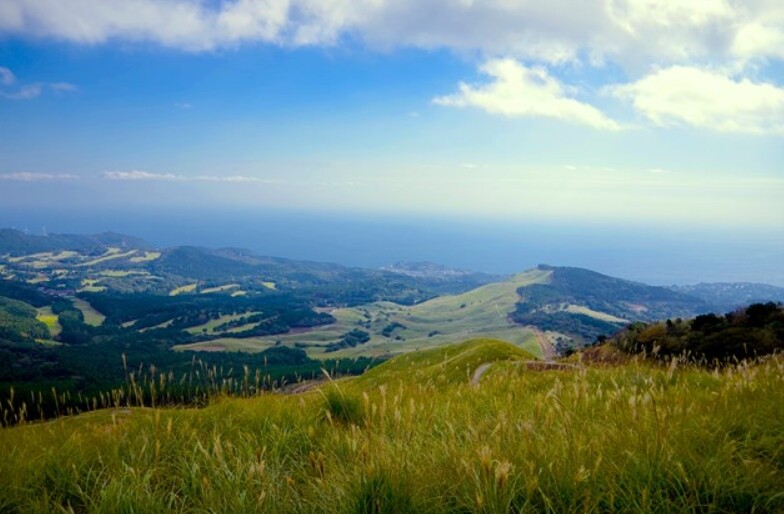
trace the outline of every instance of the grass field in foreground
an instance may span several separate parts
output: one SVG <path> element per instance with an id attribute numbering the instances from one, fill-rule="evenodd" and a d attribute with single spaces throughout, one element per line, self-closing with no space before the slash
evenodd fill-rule
<path id="1" fill-rule="evenodd" d="M 490 341 L 453 346 L 448 355 L 423 351 L 404 367 L 394 360 L 357 379 L 344 380 L 301 395 L 268 394 L 245 400 L 222 398 L 205 409 L 122 409 L 103 411 L 43 424 L 0 430 L 0 510 L 11 512 L 236 512 L 307 513 L 696 512 L 782 512 L 784 508 L 784 358 L 772 358 L 759 365 L 741 365 L 717 371 L 634 362 L 616 367 L 579 367 L 556 371 L 532 372 L 515 362 L 517 350 Z M 494 362 L 477 387 L 469 382 L 465 372 L 484 359 Z"/>

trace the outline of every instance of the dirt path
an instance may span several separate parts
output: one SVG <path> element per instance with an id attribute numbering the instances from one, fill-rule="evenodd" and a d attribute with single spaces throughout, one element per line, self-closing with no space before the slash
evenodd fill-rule
<path id="1" fill-rule="evenodd" d="M 479 366 L 475 371 L 472 377 L 471 382 L 472 386 L 478 386 L 480 380 L 482 376 L 491 366 L 493 362 L 487 362 L 489 363 L 484 363 Z"/>
<path id="2" fill-rule="evenodd" d="M 287 384 L 282 387 L 278 388 L 275 392 L 283 394 L 300 394 L 308 391 L 313 388 L 323 384 L 327 381 L 324 379 L 316 379 L 314 380 L 308 380 L 291 384 Z"/>
<path id="3" fill-rule="evenodd" d="M 552 361 L 557 355 L 554 345 L 552 343 L 542 331 L 536 327 L 531 326 L 527 328 L 529 328 L 533 331 L 536 337 L 540 347 L 543 357 L 547 361 Z"/>

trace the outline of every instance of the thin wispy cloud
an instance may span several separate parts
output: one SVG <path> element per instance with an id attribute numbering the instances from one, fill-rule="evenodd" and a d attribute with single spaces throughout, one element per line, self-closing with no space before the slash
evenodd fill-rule
<path id="1" fill-rule="evenodd" d="M 78 91 L 78 87 L 73 84 L 65 82 L 57 82 L 55 83 L 48 83 L 47 85 L 52 91 L 60 93 L 67 93 L 74 92 Z"/>
<path id="2" fill-rule="evenodd" d="M 16 75 L 9 69 L 4 67 L 0 67 L 0 97 L 12 100 L 30 100 L 39 97 L 47 88 L 53 92 L 57 93 L 76 92 L 78 87 L 72 84 L 64 82 L 44 83 L 35 83 L 19 85 Z"/>
<path id="3" fill-rule="evenodd" d="M 71 174 L 57 174 L 43 173 L 21 172 L 13 173 L 0 174 L 0 180 L 7 181 L 30 182 L 55 181 L 66 181 L 77 180 L 81 177 Z"/>
<path id="4" fill-rule="evenodd" d="M 29 84 L 31 85 L 26 85 L 12 91 L 0 91 L 0 96 L 12 100 L 28 100 L 39 97 L 43 91 L 43 88 L 41 84 Z"/>
<path id="5" fill-rule="evenodd" d="M 152 173 L 144 171 L 134 170 L 129 171 L 106 171 L 101 174 L 101 177 L 108 180 L 127 181 L 181 181 L 186 179 L 180 175 L 170 174 Z"/>
<path id="6" fill-rule="evenodd" d="M 242 175 L 229 175 L 225 176 L 215 175 L 206 175 L 190 176 L 181 174 L 161 173 L 155 173 L 138 170 L 132 170 L 130 171 L 105 171 L 100 175 L 103 179 L 117 181 L 152 181 L 175 182 L 205 182 L 228 183 L 256 183 L 273 184 L 282 182 L 276 179 L 270 179 L 252 176 Z"/>
<path id="7" fill-rule="evenodd" d="M 16 78 L 14 74 L 12 73 L 10 69 L 4 67 L 0 67 L 0 85 L 11 85 L 15 82 Z"/>

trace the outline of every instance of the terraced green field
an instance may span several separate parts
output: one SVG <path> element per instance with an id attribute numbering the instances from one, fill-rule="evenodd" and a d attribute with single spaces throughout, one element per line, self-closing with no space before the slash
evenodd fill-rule
<path id="1" fill-rule="evenodd" d="M 240 284 L 233 283 L 231 284 L 227 284 L 213 287 L 205 288 L 200 291 L 201 294 L 207 294 L 214 293 L 223 292 L 239 288 Z"/>
<path id="2" fill-rule="evenodd" d="M 459 340 L 478 336 L 495 338 L 515 344 L 536 356 L 541 356 L 541 351 L 535 335 L 531 330 L 512 323 L 505 315 L 513 310 L 518 299 L 517 288 L 531 284 L 547 282 L 550 272 L 536 269 L 516 275 L 506 281 L 490 284 L 459 295 L 444 296 L 413 306 L 404 306 L 389 302 L 379 302 L 359 307 L 328 310 L 338 321 L 331 325 L 274 336 L 254 339 L 254 344 L 241 346 L 263 349 L 279 341 L 288 346 L 303 345 L 310 356 L 316 358 L 328 358 L 350 356 L 382 356 L 435 347 Z M 328 344 L 339 340 L 342 335 L 354 329 L 366 331 L 372 336 L 369 342 L 355 347 L 327 353 L 324 347 Z M 393 324 L 401 324 L 386 336 L 383 331 Z"/>
<path id="3" fill-rule="evenodd" d="M 93 326 L 99 326 L 103 324 L 106 318 L 107 317 L 96 310 L 86 301 L 76 297 L 73 301 L 74 306 L 82 312 L 86 324 Z"/>
<path id="4" fill-rule="evenodd" d="M 175 296 L 181 294 L 193 292 L 197 289 L 198 285 L 197 283 L 193 283 L 176 288 L 170 291 L 169 294 L 171 296 Z"/>
<path id="5" fill-rule="evenodd" d="M 84 262 L 76 265 L 82 267 L 88 267 L 93 266 L 107 262 L 113 260 L 124 259 L 132 256 L 136 254 L 137 250 L 131 250 L 126 252 L 122 252 L 121 250 L 116 248 L 112 248 L 104 255 L 95 259 Z"/>
<path id="6" fill-rule="evenodd" d="M 51 307 L 42 307 L 37 309 L 38 313 L 36 318 L 48 326 L 52 338 L 57 336 L 62 332 L 62 328 L 59 322 L 59 316 L 52 311 Z"/>
<path id="7" fill-rule="evenodd" d="M 224 315 L 214 319 L 212 319 L 202 324 L 187 328 L 186 331 L 192 334 L 205 333 L 223 333 L 223 331 L 218 332 L 214 329 L 224 324 L 236 321 L 244 317 L 260 314 L 260 312 L 255 311 L 249 312 L 228 315 Z"/>
<path id="8" fill-rule="evenodd" d="M 222 337 L 208 341 L 183 345 L 178 345 L 173 347 L 173 351 L 215 351 L 258 353 L 273 346 L 274 342 L 264 338 L 243 338 Z"/>

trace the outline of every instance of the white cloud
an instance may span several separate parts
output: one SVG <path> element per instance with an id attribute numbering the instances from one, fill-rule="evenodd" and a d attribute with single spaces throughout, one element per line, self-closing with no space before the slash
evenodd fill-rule
<path id="1" fill-rule="evenodd" d="M 603 129 L 617 129 L 619 125 L 588 103 L 576 99 L 570 88 L 553 77 L 553 67 L 568 64 L 573 68 L 619 65 L 635 82 L 614 89 L 620 96 L 631 99 L 638 110 L 658 124 L 685 123 L 701 127 L 717 120 L 719 131 L 769 132 L 775 129 L 762 111 L 777 86 L 732 78 L 703 80 L 694 78 L 702 67 L 702 76 L 716 75 L 707 69 L 730 69 L 740 73 L 764 73 L 770 61 L 784 61 L 784 0 L 421 0 L 69 0 L 0 0 L 0 35 L 55 39 L 85 44 L 120 43 L 150 43 L 188 51 L 212 51 L 258 43 L 285 46 L 330 46 L 347 39 L 381 50 L 400 48 L 443 49 L 484 59 L 493 83 L 477 86 L 462 84 L 460 92 L 436 100 L 444 105 L 473 106 L 508 116 L 539 116 L 565 119 Z M 706 101 L 727 95 L 699 89 L 680 90 L 684 97 L 661 100 L 665 93 L 645 90 L 646 80 L 660 77 L 658 70 L 695 69 L 691 87 L 718 87 L 763 96 L 743 99 L 740 106 L 709 106 Z M 9 69 L 0 68 L 0 96 L 10 99 L 27 99 L 42 95 L 42 87 L 65 92 L 58 84 L 32 84 L 9 90 L 16 79 Z M 687 115 L 651 107 L 649 103 L 688 105 Z"/>
<path id="2" fill-rule="evenodd" d="M 438 105 L 456 107 L 476 107 L 493 114 L 498 114 L 510 117 L 549 117 L 586 125 L 596 128 L 610 130 L 617 130 L 621 127 L 592 106 L 570 97 L 566 87 L 553 77 L 543 67 L 527 67 L 512 59 L 489 60 L 479 70 L 493 79 L 490 83 L 474 86 L 463 83 L 459 84 L 459 93 L 435 98 L 434 102 Z"/>
<path id="3" fill-rule="evenodd" d="M 70 174 L 57 174 L 41 173 L 19 172 L 18 173 L 0 174 L 0 180 L 11 181 L 31 182 L 44 181 L 77 180 L 79 180 L 78 176 Z"/>
<path id="4" fill-rule="evenodd" d="M 743 59 L 752 59 L 760 57 L 779 59 L 784 59 L 784 3 L 779 0 L 747 0 L 737 8 L 742 12 L 741 17 L 742 21 L 735 30 L 731 51 L 734 56 Z"/>
<path id="5" fill-rule="evenodd" d="M 101 174 L 102 177 L 109 180 L 126 181 L 180 181 L 185 180 L 184 176 L 172 174 L 159 174 L 136 170 L 130 171 L 106 171 Z"/>
<path id="6" fill-rule="evenodd" d="M 633 83 L 610 87 L 609 91 L 617 97 L 630 101 L 636 110 L 659 126 L 688 125 L 723 132 L 750 133 L 773 133 L 784 134 L 784 89 L 769 83 L 754 82 L 748 79 L 736 79 L 724 73 L 691 67 L 676 66 L 654 72 Z"/>
<path id="7" fill-rule="evenodd" d="M 153 181 L 198 182 L 237 183 L 256 183 L 273 184 L 281 182 L 274 179 L 267 179 L 258 177 L 242 175 L 229 175 L 225 176 L 215 175 L 210 175 L 188 176 L 179 174 L 163 173 L 153 173 L 145 171 L 135 170 L 129 171 L 106 171 L 101 174 L 101 177 L 108 180 L 121 181 Z"/>
<path id="8" fill-rule="evenodd" d="M 682 63 L 693 59 L 782 57 L 781 45 L 772 48 L 769 44 L 778 41 L 784 27 L 781 0 L 583 0 L 481 0 L 232 0 L 208 2 L 201 0 L 3 0 L 0 4 L 0 33 L 56 38 L 80 43 L 95 44 L 113 40 L 154 43 L 197 52 L 255 42 L 289 45 L 332 45 L 345 36 L 360 39 L 372 46 L 385 48 L 405 46 L 430 49 L 439 48 L 482 53 L 487 56 L 503 55 L 552 63 L 583 60 L 593 63 L 616 60 L 632 67 L 657 62 L 662 65 Z"/>

